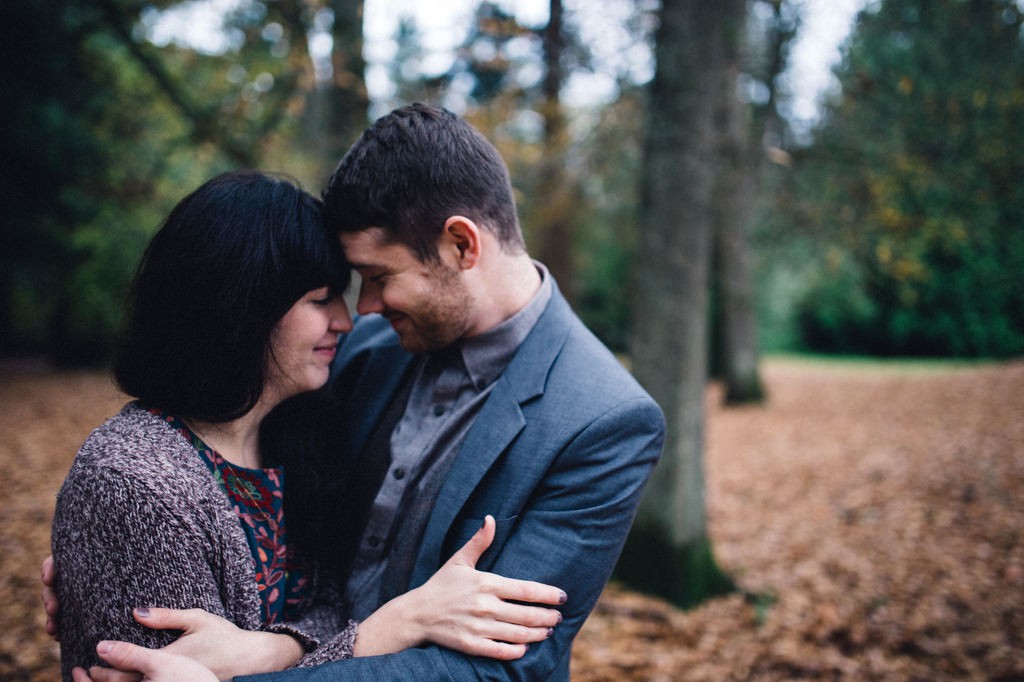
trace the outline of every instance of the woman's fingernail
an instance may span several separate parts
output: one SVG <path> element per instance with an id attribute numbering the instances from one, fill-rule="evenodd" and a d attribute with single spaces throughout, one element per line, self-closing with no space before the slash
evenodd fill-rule
<path id="1" fill-rule="evenodd" d="M 145 618 L 150 616 L 150 609 L 147 607 L 138 607 L 134 610 L 137 616 Z"/>
<path id="2" fill-rule="evenodd" d="M 557 623 L 559 623 L 559 624 L 563 622 L 563 615 L 560 613 L 558 613 L 558 618 Z"/>
<path id="3" fill-rule="evenodd" d="M 553 628 L 548 628 L 547 631 L 546 636 L 549 637 L 553 634 L 554 631 Z"/>
<path id="4" fill-rule="evenodd" d="M 109 641 L 102 641 L 97 644 L 97 652 L 102 655 L 110 652 L 113 646 L 113 643 Z"/>
<path id="5" fill-rule="evenodd" d="M 567 595 L 564 591 L 560 591 L 559 600 L 559 604 L 564 604 L 567 600 Z"/>

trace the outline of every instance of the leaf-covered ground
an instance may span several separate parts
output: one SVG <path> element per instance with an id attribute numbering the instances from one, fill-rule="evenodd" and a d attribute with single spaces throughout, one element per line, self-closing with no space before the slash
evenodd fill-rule
<path id="1" fill-rule="evenodd" d="M 638 680 L 1024 680 L 1024 362 L 974 366 L 829 363 L 771 359 L 763 368 L 770 399 L 764 406 L 722 409 L 714 386 L 708 390 L 707 475 L 710 532 L 719 562 L 737 581 L 742 591 L 685 612 L 612 584 L 577 640 L 572 668 L 575 682 Z M 53 498 L 81 438 L 120 405 L 121 398 L 101 373 L 55 373 L 40 365 L 0 365 L 0 457 L 5 477 L 0 504 L 0 680 L 57 680 L 57 647 L 43 634 L 37 567 L 47 551 Z"/>

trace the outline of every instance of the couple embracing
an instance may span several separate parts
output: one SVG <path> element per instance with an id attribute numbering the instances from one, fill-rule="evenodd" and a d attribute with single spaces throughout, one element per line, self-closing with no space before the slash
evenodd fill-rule
<path id="1" fill-rule="evenodd" d="M 573 313 L 546 269 L 526 253 L 506 167 L 494 147 L 465 121 L 442 109 L 417 104 L 395 110 L 372 125 L 345 154 L 320 202 L 283 179 L 251 172 L 226 173 L 202 186 L 179 203 L 148 247 L 133 282 L 125 333 L 114 363 L 115 380 L 134 400 L 86 440 L 59 495 L 53 530 L 54 561 L 44 567 L 46 607 L 60 633 L 64 679 L 110 682 L 133 679 L 168 680 L 568 679 L 571 644 L 611 574 L 662 443 L 665 425 L 659 408 Z M 355 323 L 341 298 L 352 268 L 361 276 Z"/>

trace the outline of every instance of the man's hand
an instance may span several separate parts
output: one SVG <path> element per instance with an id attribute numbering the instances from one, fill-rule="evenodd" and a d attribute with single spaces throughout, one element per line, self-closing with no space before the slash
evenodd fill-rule
<path id="1" fill-rule="evenodd" d="M 235 676 L 282 670 L 298 662 L 304 652 L 301 644 L 289 635 L 243 630 L 226 620 L 198 609 L 182 610 L 155 608 L 137 608 L 133 613 L 138 623 L 153 629 L 169 629 L 182 630 L 183 636 L 163 649 L 168 653 L 193 659 L 223 679 Z M 41 564 L 42 599 L 46 615 L 46 632 L 59 641 L 57 618 L 59 605 L 55 589 L 56 572 L 52 556 L 48 556 Z M 95 682 L 129 682 L 140 679 L 138 675 L 119 674 L 109 669 L 93 669 L 102 671 Z"/>
<path id="2" fill-rule="evenodd" d="M 88 673 L 81 668 L 75 668 L 72 673 L 74 682 L 108 682 L 112 680 L 136 680 L 140 679 L 144 682 L 218 682 L 216 675 L 207 668 L 186 657 L 172 654 L 163 650 L 154 650 L 123 642 L 102 641 L 97 646 L 97 654 L 114 669 L 92 667 Z"/>
<path id="3" fill-rule="evenodd" d="M 184 634 L 161 650 L 168 653 L 193 659 L 212 671 L 218 678 L 225 679 L 237 676 L 282 670 L 296 663 L 304 653 L 302 645 L 290 635 L 242 630 L 227 620 L 199 609 L 180 610 L 159 608 L 136 608 L 133 613 L 136 621 L 149 628 L 179 630 Z"/>
<path id="4" fill-rule="evenodd" d="M 42 598 L 46 619 L 45 629 L 48 634 L 57 641 L 59 641 L 59 634 L 57 622 L 57 616 L 59 609 L 59 604 L 54 586 L 56 574 L 52 555 L 44 559 L 41 566 Z"/>

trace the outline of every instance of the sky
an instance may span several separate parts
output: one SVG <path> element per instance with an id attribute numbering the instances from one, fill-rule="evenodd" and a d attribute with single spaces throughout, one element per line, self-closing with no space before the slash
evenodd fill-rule
<path id="1" fill-rule="evenodd" d="M 805 12 L 798 39 L 794 45 L 790 57 L 789 74 L 794 86 L 794 116 L 805 121 L 812 121 L 817 116 L 817 99 L 835 83 L 830 70 L 840 57 L 840 46 L 847 37 L 856 14 L 865 4 L 865 0 L 805 0 Z"/>
<path id="2" fill-rule="evenodd" d="M 396 50 L 393 38 L 400 16 L 414 16 L 429 56 L 422 67 L 440 74 L 450 65 L 454 49 L 464 38 L 476 0 L 365 0 L 365 52 L 368 64 L 367 83 L 372 98 L 386 97 L 389 86 L 385 66 Z M 833 83 L 830 68 L 840 58 L 839 47 L 848 34 L 853 17 L 866 0 L 804 0 L 804 22 L 792 52 L 789 79 L 794 97 L 792 113 L 795 127 L 809 127 L 816 118 L 819 98 Z M 641 83 L 651 76 L 651 55 L 645 50 L 624 50 L 623 23 L 633 3 L 620 0 L 565 0 L 567 9 L 585 8 L 591 11 L 579 11 L 581 30 L 596 57 Z M 142 18 L 151 40 L 159 44 L 175 40 L 215 52 L 230 47 L 232 38 L 219 30 L 217 18 L 224 10 L 237 4 L 238 0 L 192 0 L 173 12 L 153 12 Z M 577 104 L 599 103 L 615 96 L 614 83 L 608 76 L 576 76 L 566 86 L 565 101 Z M 548 0 L 498 0 L 499 5 L 515 13 L 521 24 L 541 25 L 547 21 Z M 324 34 L 310 41 L 313 49 L 329 50 L 329 38 Z"/>

